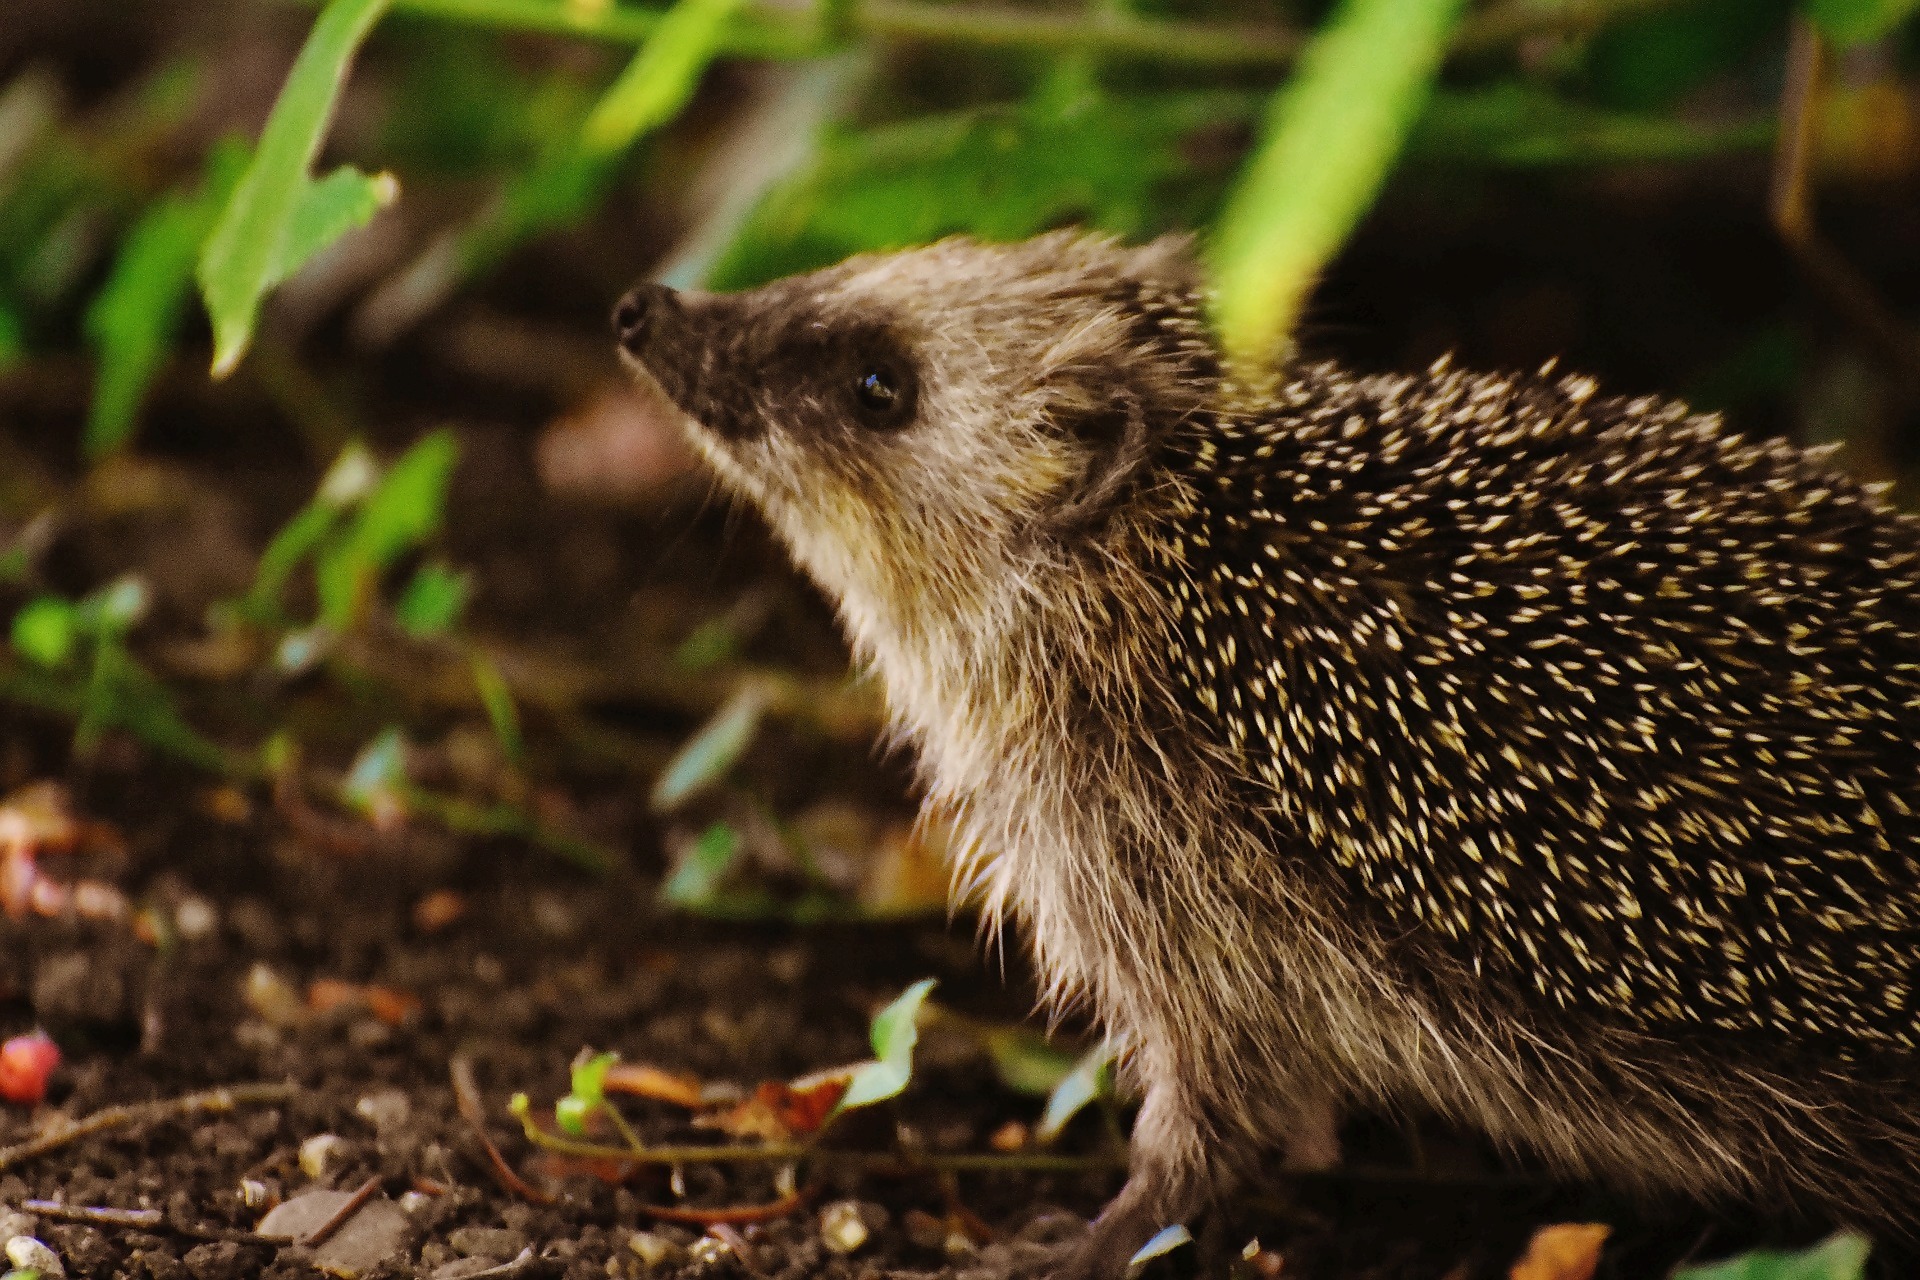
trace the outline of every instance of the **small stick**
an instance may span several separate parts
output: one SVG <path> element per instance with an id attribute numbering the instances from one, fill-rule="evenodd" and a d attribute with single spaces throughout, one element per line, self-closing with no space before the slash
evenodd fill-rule
<path id="1" fill-rule="evenodd" d="M 638 1205 L 639 1212 L 666 1222 L 702 1226 L 714 1229 L 772 1221 L 788 1216 L 804 1206 L 814 1194 L 813 1188 L 802 1188 L 776 1201 L 761 1205 L 708 1208 L 678 1206 Z"/>
<path id="2" fill-rule="evenodd" d="M 284 1101 L 298 1094 L 298 1086 L 288 1083 L 256 1083 L 224 1087 L 156 1102 L 105 1108 L 48 1134 L 0 1150 L 0 1174 L 90 1135 L 158 1120 L 200 1114 L 228 1112 L 240 1106 Z"/>
<path id="3" fill-rule="evenodd" d="M 533 1203 L 544 1205 L 553 1203 L 553 1197 L 529 1184 L 510 1167 L 485 1129 L 485 1111 L 469 1059 L 457 1056 L 450 1060 L 449 1067 L 457 1108 L 484 1147 L 495 1175 L 505 1189 Z"/>
<path id="4" fill-rule="evenodd" d="M 298 1243 L 306 1247 L 317 1247 L 329 1239 L 367 1203 L 381 1185 L 378 1176 L 368 1178 L 332 1216 L 317 1226 Z"/>
<path id="5" fill-rule="evenodd" d="M 1777 234 L 1792 253 L 1806 278 L 1833 310 L 1865 337 L 1910 389 L 1920 381 L 1920 341 L 1891 310 L 1873 286 L 1819 230 L 1812 206 L 1812 172 L 1817 146 L 1816 127 L 1826 79 L 1826 49 L 1811 19 L 1797 13 L 1792 21 L 1768 211 Z"/>
<path id="6" fill-rule="evenodd" d="M 709 1229 L 711 1234 L 726 1243 L 742 1267 L 752 1276 L 764 1278 L 765 1274 L 756 1263 L 751 1254 L 751 1246 L 735 1227 L 725 1222 L 714 1222 Z"/>
<path id="7" fill-rule="evenodd" d="M 22 1207 L 24 1212 L 61 1221 L 98 1225 L 133 1227 L 145 1229 L 162 1228 L 167 1225 L 164 1213 L 157 1209 L 132 1209 L 92 1206 L 69 1206 L 45 1200 L 27 1200 Z"/>
<path id="8" fill-rule="evenodd" d="M 294 1243 L 293 1237 L 267 1234 L 241 1229 L 204 1226 L 182 1223 L 166 1218 L 162 1211 L 149 1209 L 136 1210 L 89 1206 L 71 1206 L 44 1200 L 27 1200 L 22 1205 L 23 1211 L 40 1217 L 98 1227 L 116 1227 L 152 1231 L 163 1231 L 191 1238 L 217 1242 L 259 1244 L 271 1247 Z"/>

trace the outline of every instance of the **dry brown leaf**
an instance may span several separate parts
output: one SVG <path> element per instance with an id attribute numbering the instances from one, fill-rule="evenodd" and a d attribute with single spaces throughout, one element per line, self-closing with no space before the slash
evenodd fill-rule
<path id="1" fill-rule="evenodd" d="M 1533 1235 L 1526 1253 L 1510 1270 L 1510 1280 L 1591 1280 L 1597 1269 L 1602 1248 L 1610 1234 L 1610 1226 L 1594 1223 L 1561 1223 L 1540 1227 Z"/>
<path id="2" fill-rule="evenodd" d="M 603 1082 L 603 1091 L 654 1099 L 693 1110 L 703 1106 L 702 1084 L 695 1077 L 673 1073 L 642 1063 L 617 1063 L 608 1069 Z"/>

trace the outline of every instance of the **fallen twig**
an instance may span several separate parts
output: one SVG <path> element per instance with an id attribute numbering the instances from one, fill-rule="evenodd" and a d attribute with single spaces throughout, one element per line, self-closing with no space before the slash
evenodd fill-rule
<path id="1" fill-rule="evenodd" d="M 21 1206 L 23 1211 L 39 1217 L 97 1227 L 113 1227 L 174 1234 L 208 1241 L 259 1244 L 272 1247 L 293 1243 L 293 1237 L 266 1234 L 237 1228 L 206 1226 L 175 1221 L 156 1209 L 125 1209 L 101 1206 L 71 1206 L 47 1200 L 26 1200 Z"/>
<path id="2" fill-rule="evenodd" d="M 290 1083 L 254 1083 L 224 1087 L 156 1102 L 106 1108 L 52 1132 L 0 1150 L 0 1172 L 6 1172 L 25 1162 L 53 1152 L 87 1136 L 157 1120 L 230 1111 L 240 1106 L 283 1101 L 298 1094 L 299 1087 Z"/>
<path id="3" fill-rule="evenodd" d="M 637 1207 L 641 1213 L 667 1222 L 713 1228 L 767 1222 L 783 1218 L 805 1206 L 816 1192 L 810 1187 L 797 1190 L 773 1202 L 757 1205 L 708 1208 L 642 1204 Z"/>
<path id="4" fill-rule="evenodd" d="M 617 1146 L 571 1139 L 540 1128 L 528 1108 L 514 1111 L 529 1142 L 557 1154 L 618 1163 L 661 1165 L 701 1163 L 756 1163 L 812 1161 L 832 1167 L 870 1171 L 1007 1171 L 1075 1173 L 1124 1168 L 1128 1160 L 1124 1151 L 1110 1150 L 1087 1155 L 1071 1155 L 1037 1152 L 947 1154 L 858 1151 L 792 1143 L 655 1146 Z"/>
<path id="5" fill-rule="evenodd" d="M 380 1185 L 379 1177 L 369 1177 L 333 1215 L 310 1231 L 299 1243 L 307 1248 L 317 1247 L 332 1237 L 369 1201 Z"/>
<path id="6" fill-rule="evenodd" d="M 510 1167 L 485 1129 L 486 1116 L 470 1061 L 464 1057 L 456 1056 L 449 1061 L 449 1070 L 457 1108 L 485 1149 L 497 1179 L 505 1189 L 533 1203 L 544 1205 L 553 1203 L 553 1197 L 528 1183 Z"/>

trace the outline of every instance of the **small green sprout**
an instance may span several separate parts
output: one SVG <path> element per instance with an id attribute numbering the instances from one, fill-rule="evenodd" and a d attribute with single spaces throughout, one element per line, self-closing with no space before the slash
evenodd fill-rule
<path id="1" fill-rule="evenodd" d="M 1806 1251 L 1795 1253 L 1760 1251 L 1705 1266 L 1688 1267 L 1675 1272 L 1672 1280 L 1861 1280 L 1871 1245 L 1864 1237 L 1843 1231 Z"/>
<path id="2" fill-rule="evenodd" d="M 848 1087 L 835 1109 L 836 1113 L 870 1105 L 896 1096 L 903 1091 L 911 1078 L 914 1052 L 917 1042 L 917 1019 L 927 997 L 936 985 L 936 980 L 929 978 L 917 981 L 873 1018 L 870 1037 L 876 1060 L 857 1067 L 853 1072 Z"/>
<path id="3" fill-rule="evenodd" d="M 1128 1264 L 1129 1272 L 1152 1260 L 1168 1254 L 1174 1249 L 1191 1242 L 1192 1237 L 1188 1229 L 1182 1224 L 1174 1224 L 1159 1231 L 1130 1258 Z"/>
<path id="4" fill-rule="evenodd" d="M 719 781 L 752 744 L 757 735 L 766 703 L 765 692 L 752 684 L 742 686 L 716 714 L 678 752 L 660 776 L 652 792 L 651 805 L 656 812 L 670 812 L 695 795 Z"/>
<path id="5" fill-rule="evenodd" d="M 608 1071 L 618 1060 L 618 1056 L 610 1051 L 578 1059 L 571 1070 L 569 1094 L 555 1104 L 556 1122 L 563 1131 L 577 1137 L 586 1135 L 588 1122 L 592 1115 L 606 1106 L 604 1084 Z"/>
<path id="6" fill-rule="evenodd" d="M 1112 1094 L 1112 1056 L 1106 1045 L 1099 1045 L 1084 1055 L 1052 1091 L 1035 1133 L 1036 1138 L 1042 1145 L 1056 1140 L 1068 1122 L 1090 1103 Z"/>

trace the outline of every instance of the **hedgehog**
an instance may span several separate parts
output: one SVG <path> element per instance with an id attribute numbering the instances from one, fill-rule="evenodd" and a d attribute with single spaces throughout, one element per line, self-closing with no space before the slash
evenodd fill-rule
<path id="1" fill-rule="evenodd" d="M 1011 246 L 949 240 L 718 296 L 639 285 L 614 315 L 624 360 L 682 410 L 693 443 L 729 488 L 755 506 L 835 605 L 857 655 L 876 673 L 926 796 L 964 835 L 959 883 L 1025 937 L 1048 998 L 1096 1018 L 1140 1100 L 1124 1187 L 1053 1269 L 1059 1278 L 1115 1277 L 1154 1231 L 1207 1210 L 1276 1154 L 1325 1163 L 1335 1118 L 1358 1109 L 1436 1115 L 1571 1177 L 1642 1196 L 1806 1209 L 1849 1224 L 1911 1232 L 1920 1146 L 1920 863 L 1920 525 L 1812 450 L 1744 438 L 1666 398 L 1606 396 L 1585 376 L 1482 376 L 1441 361 L 1420 374 L 1359 376 L 1331 363 L 1303 363 L 1259 383 L 1232 374 L 1208 332 L 1202 282 L 1184 240 L 1138 247 L 1065 231 Z"/>

